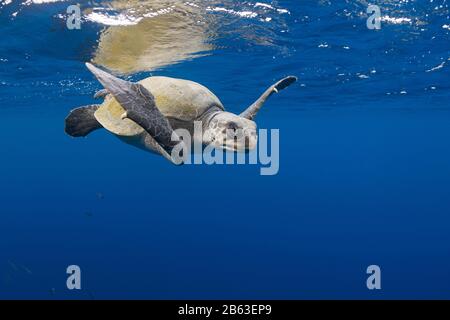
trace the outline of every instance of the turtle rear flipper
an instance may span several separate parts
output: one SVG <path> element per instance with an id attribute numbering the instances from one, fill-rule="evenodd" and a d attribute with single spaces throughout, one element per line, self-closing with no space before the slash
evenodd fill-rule
<path id="1" fill-rule="evenodd" d="M 71 111 L 65 120 L 65 132 L 69 135 L 73 137 L 84 137 L 93 131 L 94 131 L 103 127 L 96 119 L 94 115 L 95 111 L 99 108 L 99 105 L 90 105 L 77 108 Z"/>

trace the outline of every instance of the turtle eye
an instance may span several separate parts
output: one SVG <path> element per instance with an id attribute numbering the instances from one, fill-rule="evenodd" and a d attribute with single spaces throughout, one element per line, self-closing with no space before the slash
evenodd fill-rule
<path id="1" fill-rule="evenodd" d="M 228 122 L 228 129 L 233 130 L 235 131 L 239 129 L 239 125 L 238 124 L 234 122 L 230 122 L 229 124 Z"/>

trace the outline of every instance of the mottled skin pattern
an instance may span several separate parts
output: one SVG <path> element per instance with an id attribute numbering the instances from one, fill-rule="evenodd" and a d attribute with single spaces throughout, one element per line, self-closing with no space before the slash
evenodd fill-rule
<path id="1" fill-rule="evenodd" d="M 87 67 L 96 77 L 105 89 L 98 92 L 94 97 L 106 99 L 100 107 L 91 107 L 79 108 L 72 112 L 66 120 L 66 128 L 73 128 L 82 130 L 65 130 L 69 135 L 78 136 L 90 129 L 90 131 L 103 127 L 116 135 L 125 142 L 147 150 L 161 154 L 169 160 L 178 164 L 171 156 L 172 149 L 180 143 L 175 130 L 180 129 L 187 129 L 193 138 L 194 123 L 199 120 L 202 124 L 202 144 L 207 145 L 211 144 L 215 147 L 235 151 L 253 150 L 257 144 L 256 124 L 253 120 L 263 104 L 273 93 L 283 89 L 295 82 L 296 77 L 288 77 L 271 86 L 258 100 L 239 116 L 225 111 L 223 106 L 219 99 L 205 87 L 192 81 L 162 77 L 151 77 L 135 83 L 122 80 L 88 63 Z M 85 119 L 73 116 L 75 112 L 85 115 Z M 84 121 L 88 126 L 75 124 Z"/>
<path id="2" fill-rule="evenodd" d="M 257 136 L 256 131 L 257 127 L 255 122 L 235 115 L 227 112 L 219 112 L 210 118 L 204 131 L 203 144 L 213 144 L 216 148 L 220 148 L 232 151 L 239 151 L 252 150 L 256 147 L 257 141 Z"/>

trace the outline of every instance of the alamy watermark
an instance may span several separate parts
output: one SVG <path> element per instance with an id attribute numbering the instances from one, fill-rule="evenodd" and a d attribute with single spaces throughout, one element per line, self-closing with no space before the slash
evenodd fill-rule
<path id="1" fill-rule="evenodd" d="M 381 28 L 381 10 L 379 6 L 375 5 L 369 5 L 366 12 L 370 15 L 367 20 L 367 28 L 371 30 L 380 30 Z"/>
<path id="2" fill-rule="evenodd" d="M 367 267 L 366 273 L 370 275 L 366 281 L 366 285 L 369 290 L 381 290 L 381 268 L 377 265 L 371 265 Z"/>
<path id="3" fill-rule="evenodd" d="M 71 30 L 80 30 L 81 28 L 81 10 L 79 5 L 70 5 L 69 7 L 68 5 L 66 12 L 68 15 L 66 23 L 68 29 Z"/>
<path id="4" fill-rule="evenodd" d="M 209 130 L 203 130 L 203 126 L 201 121 L 195 121 L 193 136 L 189 130 L 183 129 L 174 130 L 172 136 L 172 140 L 175 144 L 170 155 L 172 161 L 176 164 L 191 164 L 198 165 L 202 164 L 213 165 L 242 165 L 246 164 L 255 165 L 261 165 L 260 174 L 265 176 L 269 176 L 278 174 L 280 166 L 280 136 L 279 129 L 260 129 L 256 132 L 250 134 L 242 129 L 236 130 L 230 129 L 220 136 L 220 140 L 216 134 L 215 138 L 211 139 Z M 205 145 L 205 141 L 211 141 L 210 143 Z"/>
<path id="5" fill-rule="evenodd" d="M 376 265 L 371 265 L 367 267 L 366 272 L 369 276 L 366 281 L 367 289 L 372 290 L 381 290 L 381 270 L 380 266 Z M 67 267 L 66 272 L 69 275 L 66 282 L 67 289 L 72 290 L 81 290 L 81 268 L 77 265 L 71 265 Z"/>
<path id="6" fill-rule="evenodd" d="M 66 285 L 69 290 L 81 290 L 81 268 L 77 265 L 71 265 L 67 267 L 66 272 L 69 276 L 66 281 Z"/>

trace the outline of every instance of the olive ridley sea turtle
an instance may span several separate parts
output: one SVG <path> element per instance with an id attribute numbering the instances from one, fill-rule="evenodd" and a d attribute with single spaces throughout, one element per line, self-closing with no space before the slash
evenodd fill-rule
<path id="1" fill-rule="evenodd" d="M 201 123 L 202 133 L 200 137 L 202 145 L 211 145 L 216 148 L 237 151 L 248 151 L 254 149 L 257 144 L 257 126 L 253 120 L 262 106 L 273 93 L 277 93 L 295 82 L 297 78 L 293 76 L 286 77 L 268 88 L 259 99 L 239 115 L 227 112 L 218 98 L 207 88 L 197 83 L 191 81 L 159 76 L 150 77 L 135 83 L 120 79 L 96 67 L 90 63 L 86 63 L 87 67 L 105 88 L 96 94 L 94 98 L 104 98 L 104 103 L 80 107 L 71 111 L 65 121 L 65 132 L 74 137 L 83 137 L 95 130 L 104 128 L 117 136 L 125 142 L 155 153 L 160 154 L 177 165 L 181 162 L 174 160 L 171 154 L 175 146 L 181 143 L 179 138 L 175 139 L 177 130 L 184 129 L 194 136 L 195 123 Z"/>

